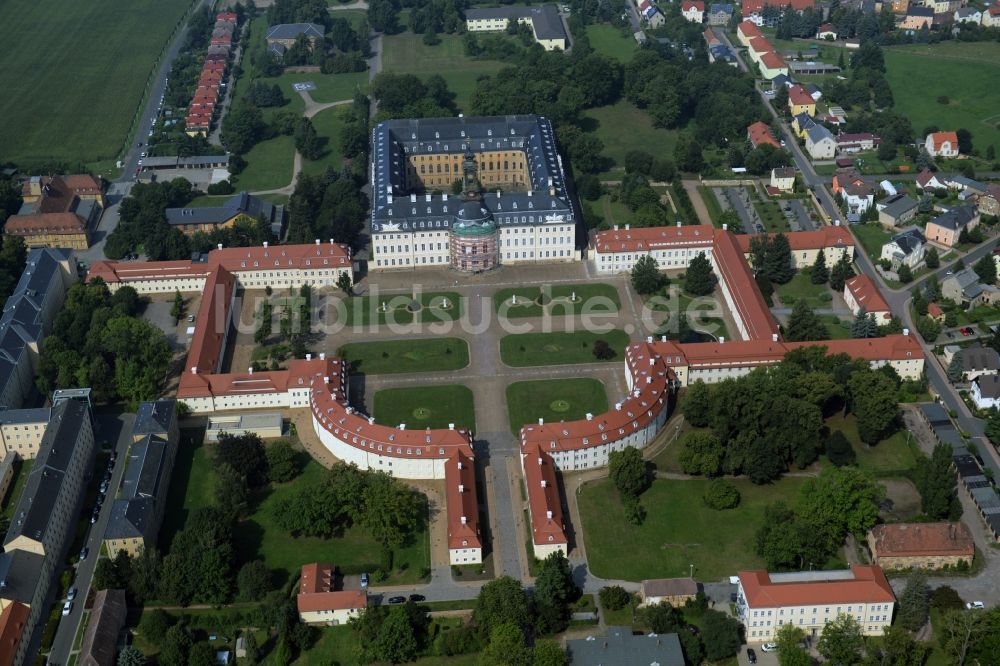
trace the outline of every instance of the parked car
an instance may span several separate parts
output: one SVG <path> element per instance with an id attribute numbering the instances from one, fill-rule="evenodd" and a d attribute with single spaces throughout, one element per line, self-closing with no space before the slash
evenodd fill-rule
<path id="1" fill-rule="evenodd" d="M 85 546 L 80 552 L 79 559 L 81 561 L 85 561 L 89 553 L 89 549 Z"/>
<path id="2" fill-rule="evenodd" d="M 767 653 L 770 652 L 777 651 L 777 644 L 773 642 L 769 642 L 764 644 L 763 644 L 761 648 L 763 652 Z"/>
<path id="3" fill-rule="evenodd" d="M 750 664 L 757 664 L 757 657 L 755 651 L 751 648 L 747 648 L 747 658 Z"/>
<path id="4" fill-rule="evenodd" d="M 360 577 L 360 583 L 362 588 L 368 588 L 369 578 L 367 573 L 362 573 Z"/>
<path id="5" fill-rule="evenodd" d="M 76 597 L 78 591 L 76 587 L 71 587 L 68 592 L 67 597 L 68 601 L 73 601 Z"/>
<path id="6" fill-rule="evenodd" d="M 972 601 L 966 603 L 966 608 L 970 610 L 975 609 L 984 609 L 985 607 L 984 602 L 980 601 Z"/>
<path id="7" fill-rule="evenodd" d="M 424 595 L 416 594 L 412 594 L 410 595 L 409 596 L 409 600 L 415 602 L 422 602 L 426 600 L 426 598 Z"/>
<path id="8" fill-rule="evenodd" d="M 73 606 L 73 601 L 68 601 L 64 603 L 62 610 L 62 616 L 67 616 L 71 613 Z"/>
<path id="9" fill-rule="evenodd" d="M 389 597 L 388 602 L 390 604 L 400 604 L 406 602 L 406 598 L 402 596 Z"/>

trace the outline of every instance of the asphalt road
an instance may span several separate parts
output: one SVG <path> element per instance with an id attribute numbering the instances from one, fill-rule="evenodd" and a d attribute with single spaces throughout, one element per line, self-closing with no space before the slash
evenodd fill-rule
<path id="1" fill-rule="evenodd" d="M 125 413 L 118 415 L 98 415 L 97 420 L 99 428 L 96 434 L 98 444 L 110 437 L 117 437 L 115 450 L 118 454 L 108 492 L 97 521 L 87 533 L 85 544 L 89 551 L 87 559 L 77 564 L 74 580 L 70 585 L 76 587 L 78 591 L 70 614 L 61 618 L 49 655 L 48 664 L 64 665 L 68 663 L 74 641 L 84 613 L 84 606 L 87 599 L 95 568 L 100 557 L 101 542 L 110 519 L 115 492 L 123 478 L 135 414 Z M 94 476 L 103 476 L 104 468 L 93 470 Z M 90 506 L 82 508 L 83 514 L 89 514 Z M 35 639 L 42 633 L 36 630 Z"/>

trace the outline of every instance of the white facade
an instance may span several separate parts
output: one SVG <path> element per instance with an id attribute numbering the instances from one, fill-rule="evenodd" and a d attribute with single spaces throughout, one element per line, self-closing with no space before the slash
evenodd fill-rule
<path id="1" fill-rule="evenodd" d="M 698 23 L 702 23 L 704 18 L 704 10 L 694 3 L 686 4 L 685 8 L 681 12 L 683 17 L 690 22 Z"/>
<path id="2" fill-rule="evenodd" d="M 890 240 L 882 246 L 881 250 L 880 259 L 888 260 L 894 264 L 898 261 L 901 265 L 905 265 L 914 270 L 923 262 L 926 248 L 924 244 L 921 244 L 907 255 L 900 246 L 895 242 Z"/>
<path id="3" fill-rule="evenodd" d="M 474 564 L 482 564 L 482 547 L 468 548 L 449 548 L 449 565 L 456 566 Z"/>
<path id="4" fill-rule="evenodd" d="M 981 409 L 1000 408 L 1000 395 L 994 396 L 984 396 L 979 378 L 971 382 L 970 394 L 977 407 Z M 995 379 L 987 379 L 983 381 L 992 383 Z"/>
<path id="5" fill-rule="evenodd" d="M 769 641 L 774 639 L 778 629 L 785 624 L 791 624 L 805 631 L 807 635 L 818 637 L 827 623 L 836 619 L 840 614 L 853 616 L 862 629 L 862 634 L 870 636 L 880 636 L 891 623 L 895 604 L 886 602 L 873 603 L 807 604 L 785 607 L 764 607 L 754 608 L 744 607 L 743 612 L 739 617 L 746 628 L 746 635 L 749 642 Z M 737 595 L 743 594 L 742 585 Z"/>
<path id="6" fill-rule="evenodd" d="M 299 614 L 300 619 L 304 624 L 334 626 L 347 624 L 351 619 L 359 617 L 362 608 L 344 608 L 340 609 L 335 609 L 311 611 L 300 611 Z"/>
<path id="7" fill-rule="evenodd" d="M 957 157 L 959 154 L 957 143 L 953 144 L 952 140 L 942 140 L 939 145 L 935 145 L 934 134 L 928 134 L 925 140 L 925 148 L 928 154 L 935 157 Z"/>
<path id="8" fill-rule="evenodd" d="M 806 133 L 806 148 L 808 152 L 813 159 L 832 159 L 835 157 L 837 145 L 835 139 L 830 135 L 825 135 L 814 144 L 811 134 Z"/>
<path id="9" fill-rule="evenodd" d="M 844 201 L 847 207 L 848 212 L 862 215 L 870 209 L 874 202 L 874 194 L 857 195 L 847 193 L 845 189 L 844 196 Z"/>

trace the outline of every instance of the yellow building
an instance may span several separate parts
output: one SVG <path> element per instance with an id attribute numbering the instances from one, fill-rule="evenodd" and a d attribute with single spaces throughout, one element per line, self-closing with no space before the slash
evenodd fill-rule
<path id="1" fill-rule="evenodd" d="M 465 11 L 468 32 L 498 32 L 506 30 L 510 22 L 514 21 L 531 27 L 536 41 L 546 50 L 566 50 L 568 39 L 563 22 L 555 5 L 544 5 L 536 7 L 511 6 L 495 8 L 473 8 Z"/>
<path id="2" fill-rule="evenodd" d="M 816 113 L 816 103 L 811 94 L 802 85 L 796 84 L 789 88 L 788 95 L 788 103 L 790 112 L 793 117 L 798 115 L 804 113 L 813 118 Z"/>

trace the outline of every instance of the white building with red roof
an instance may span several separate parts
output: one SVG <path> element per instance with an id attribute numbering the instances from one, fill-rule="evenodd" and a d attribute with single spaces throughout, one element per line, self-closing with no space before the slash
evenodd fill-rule
<path id="1" fill-rule="evenodd" d="M 562 511 L 556 469 L 553 460 L 544 449 L 537 444 L 526 448 L 522 448 L 521 459 L 528 499 L 533 549 L 534 556 L 541 561 L 554 552 L 561 552 L 565 555 L 568 550 L 568 540 L 566 534 L 566 526 Z"/>
<path id="2" fill-rule="evenodd" d="M 302 565 L 300 580 L 300 590 L 296 599 L 297 607 L 301 621 L 306 624 L 334 626 L 346 624 L 349 620 L 358 616 L 367 606 L 367 594 L 366 589 L 336 590 L 336 571 L 334 565 L 316 563 Z"/>
<path id="3" fill-rule="evenodd" d="M 475 467 L 471 452 L 458 451 L 448 459 L 445 465 L 445 475 L 447 508 L 449 563 L 453 565 L 480 564 L 483 556 L 480 530 Z"/>
<path id="4" fill-rule="evenodd" d="M 953 131 L 940 131 L 928 134 L 925 140 L 924 147 L 928 154 L 934 157 L 958 157 L 959 151 L 957 133 Z"/>
<path id="5" fill-rule="evenodd" d="M 887 324 L 891 318 L 891 314 L 888 304 L 882 296 L 874 282 L 868 275 L 860 274 L 845 281 L 843 296 L 852 313 L 856 316 L 861 312 L 874 315 L 877 323 L 881 325 Z"/>
<path id="6" fill-rule="evenodd" d="M 881 568 L 877 566 L 855 565 L 850 570 L 779 573 L 769 574 L 766 570 L 739 572 L 736 611 L 737 617 L 744 625 L 748 642 L 768 641 L 773 639 L 778 628 L 786 624 L 792 624 L 813 638 L 818 638 L 827 624 L 841 615 L 849 615 L 857 621 L 864 635 L 879 636 L 892 622 L 895 600 L 894 594 Z"/>
<path id="7" fill-rule="evenodd" d="M 701 0 L 685 0 L 681 6 L 681 14 L 687 21 L 698 23 L 702 23 L 704 19 L 705 5 Z"/>

